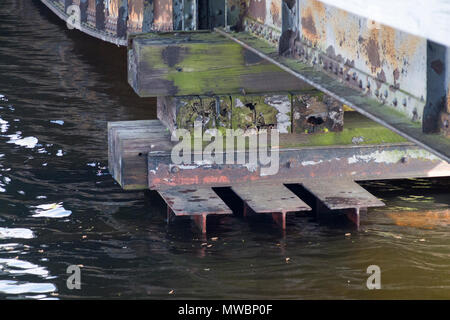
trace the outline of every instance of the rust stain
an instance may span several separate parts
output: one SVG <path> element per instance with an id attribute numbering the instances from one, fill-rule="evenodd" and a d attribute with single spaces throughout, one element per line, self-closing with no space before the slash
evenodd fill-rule
<path id="1" fill-rule="evenodd" d="M 393 72 L 394 81 L 398 81 L 400 74 L 400 73 L 397 67 Z"/>
<path id="2" fill-rule="evenodd" d="M 144 5 L 143 0 L 137 0 L 129 2 L 128 28 L 133 32 L 138 32 L 142 30 L 143 17 Z"/>
<path id="3" fill-rule="evenodd" d="M 317 1 L 308 1 L 304 3 L 304 7 L 302 7 L 301 12 L 302 35 L 308 40 L 314 44 L 318 42 L 321 38 L 325 39 L 325 31 L 322 27 L 319 31 L 318 26 L 322 25 L 325 23 L 319 24 L 318 20 L 322 20 L 326 19 L 326 10 L 324 6 L 321 2 Z"/>
<path id="4" fill-rule="evenodd" d="M 250 0 L 250 2 L 248 8 L 248 15 L 253 18 L 259 22 L 264 24 L 265 23 L 266 11 L 266 0 Z"/>
<path id="5" fill-rule="evenodd" d="M 449 82 L 447 93 L 447 103 L 446 108 L 448 113 L 450 113 L 450 84 Z"/>
<path id="6" fill-rule="evenodd" d="M 450 226 L 450 209 L 445 210 L 439 210 L 419 211 L 388 213 L 388 216 L 394 221 L 396 225 L 427 229 L 432 229 L 438 226 Z"/>
<path id="7" fill-rule="evenodd" d="M 207 176 L 203 178 L 203 183 L 207 184 L 216 183 L 229 183 L 230 181 L 228 177 L 226 176 Z"/>
<path id="8" fill-rule="evenodd" d="M 398 81 L 401 73 L 400 71 L 407 67 L 409 61 L 415 55 L 420 44 L 424 40 L 419 37 L 410 35 L 405 35 L 391 27 L 380 25 L 380 30 L 372 29 L 366 42 L 365 47 L 368 60 L 369 61 L 372 73 L 379 72 L 383 65 L 386 65 L 393 69 L 398 71 L 393 75 L 396 82 Z M 398 37 L 401 33 L 402 37 Z"/>
<path id="9" fill-rule="evenodd" d="M 365 48 L 368 60 L 371 66 L 371 72 L 374 73 L 380 68 L 381 68 L 381 65 L 380 50 L 378 42 L 378 35 L 376 30 L 372 31 L 371 30 L 371 34 L 365 45 Z"/>
<path id="10" fill-rule="evenodd" d="M 154 29 L 158 31 L 171 31 L 173 28 L 173 9 L 172 0 L 154 0 Z"/>
<path id="11" fill-rule="evenodd" d="M 312 14 L 311 8 L 307 8 L 304 17 L 303 14 L 301 18 L 302 30 L 302 34 L 309 40 L 313 42 L 317 42 L 319 39 L 316 28 L 315 27 L 315 23 Z"/>
<path id="12" fill-rule="evenodd" d="M 281 28 L 281 0 L 272 0 L 270 8 L 270 13 L 272 17 L 274 25 Z"/>
<path id="13" fill-rule="evenodd" d="M 119 12 L 119 0 L 110 0 L 108 11 L 109 16 L 110 16 L 117 19 Z"/>

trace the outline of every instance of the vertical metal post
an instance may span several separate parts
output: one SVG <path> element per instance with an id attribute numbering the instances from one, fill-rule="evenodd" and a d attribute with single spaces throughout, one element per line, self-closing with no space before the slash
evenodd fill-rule
<path id="1" fill-rule="evenodd" d="M 298 20 L 299 13 L 298 9 L 299 5 L 299 0 L 283 0 L 282 5 L 282 25 L 281 36 L 279 42 L 279 53 L 284 54 L 288 53 L 294 49 L 294 41 L 299 35 L 299 18 Z"/>
<path id="2" fill-rule="evenodd" d="M 351 208 L 353 209 L 349 209 L 345 210 L 347 215 L 348 219 L 354 223 L 358 231 L 360 227 L 360 208 Z M 366 210 L 367 209 L 362 209 L 362 211 Z"/>
<path id="3" fill-rule="evenodd" d="M 282 211 L 284 212 L 278 213 L 272 213 L 272 217 L 276 224 L 280 226 L 282 230 L 286 230 L 286 212 Z"/>
<path id="4" fill-rule="evenodd" d="M 224 0 L 224 27 L 227 31 L 228 27 L 227 29 L 228 23 L 228 5 L 227 0 Z"/>
<path id="5" fill-rule="evenodd" d="M 144 0 L 144 12 L 143 19 L 142 32 L 146 33 L 152 31 L 154 22 L 154 5 L 153 0 Z"/>
<path id="6" fill-rule="evenodd" d="M 96 15 L 95 19 L 96 25 L 96 29 L 100 30 L 101 31 L 105 30 L 105 8 L 104 1 L 102 0 L 96 0 Z"/>
<path id="7" fill-rule="evenodd" d="M 81 23 L 86 23 L 87 21 L 87 14 L 88 4 L 88 0 L 81 0 L 80 3 L 80 7 Z"/>
<path id="8" fill-rule="evenodd" d="M 128 10 L 128 0 L 122 0 L 119 9 L 117 24 L 117 36 L 120 38 L 125 38 L 127 34 L 127 30 Z"/>
<path id="9" fill-rule="evenodd" d="M 440 131 L 438 130 L 448 128 L 448 124 L 450 109 L 450 70 L 449 66 L 450 60 L 450 51 L 448 47 L 429 40 L 427 42 L 427 96 L 423 119 L 423 133 L 434 133 Z"/>
<path id="10" fill-rule="evenodd" d="M 186 16 L 185 3 L 186 0 L 182 0 L 181 5 L 182 22 L 182 27 L 181 25 L 182 30 L 186 30 L 185 25 Z"/>
<path id="11" fill-rule="evenodd" d="M 198 16 L 198 0 L 195 0 L 194 6 L 193 21 L 194 21 L 193 24 L 194 24 L 193 29 L 196 30 L 198 29 L 198 23 L 199 25 Z"/>

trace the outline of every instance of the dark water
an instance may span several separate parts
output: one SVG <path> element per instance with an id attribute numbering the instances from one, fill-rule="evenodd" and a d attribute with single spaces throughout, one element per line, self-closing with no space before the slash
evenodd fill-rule
<path id="1" fill-rule="evenodd" d="M 182 221 L 168 227 L 165 222 L 165 208 L 161 200 L 153 194 L 123 192 L 113 181 L 107 170 L 106 121 L 156 118 L 154 100 L 138 99 L 126 82 L 125 51 L 68 29 L 37 0 L 0 0 L 0 298 L 18 299 L 115 298 L 275 298 L 279 299 L 336 298 L 450 298 L 450 179 L 424 179 L 390 182 L 364 183 L 365 187 L 387 203 L 387 207 L 370 211 L 362 217 L 362 229 L 357 231 L 342 221 L 320 224 L 308 215 L 291 217 L 285 237 L 268 219 L 246 220 L 237 217 L 222 219 L 220 224 L 210 226 L 206 241 L 197 235 L 188 222 Z M 81 265 L 82 290 L 68 290 L 66 284 L 68 265 Z M 368 265 L 378 265 L 381 269 L 382 290 L 367 290 L 366 285 Z"/>

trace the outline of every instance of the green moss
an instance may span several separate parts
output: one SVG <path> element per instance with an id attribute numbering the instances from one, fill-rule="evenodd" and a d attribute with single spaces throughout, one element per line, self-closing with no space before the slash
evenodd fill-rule
<path id="1" fill-rule="evenodd" d="M 148 69 L 149 74 L 154 74 L 155 81 L 158 79 L 170 81 L 176 89 L 176 95 L 189 95 L 201 93 L 227 94 L 240 92 L 244 87 L 248 93 L 252 93 L 251 85 L 243 79 L 245 75 L 281 73 L 281 69 L 274 65 L 264 61 L 249 65 L 245 61 L 244 49 L 238 44 L 223 38 L 223 42 L 211 43 L 206 41 L 170 44 L 178 52 L 171 57 L 173 65 L 169 66 L 167 62 L 167 52 L 168 44 L 141 44 L 141 56 L 139 60 L 144 62 Z"/>
<path id="2" fill-rule="evenodd" d="M 284 139 L 282 146 L 285 147 L 308 146 L 320 146 L 343 145 L 353 145 L 357 144 L 361 145 L 391 143 L 402 143 L 407 141 L 407 140 L 388 129 L 355 112 L 346 112 L 344 116 L 344 128 L 342 132 L 323 132 L 312 134 L 299 135 L 299 139 L 296 141 L 293 139 Z"/>

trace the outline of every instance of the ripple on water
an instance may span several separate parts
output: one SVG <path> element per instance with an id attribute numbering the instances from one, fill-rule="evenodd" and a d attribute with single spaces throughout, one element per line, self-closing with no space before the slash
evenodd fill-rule
<path id="1" fill-rule="evenodd" d="M 14 294 L 37 293 L 35 294 L 42 293 L 51 293 L 56 291 L 56 286 L 50 283 L 33 283 L 29 282 L 25 283 L 22 283 L 18 281 L 8 280 L 0 280 L 0 293 L 9 294 Z"/>
<path id="2" fill-rule="evenodd" d="M 62 203 L 43 204 L 35 207 L 35 213 L 32 217 L 37 217 L 58 218 L 64 218 L 69 216 L 73 213 L 71 212 L 73 211 L 67 210 L 63 207 L 63 203 L 61 202 Z"/>
<path id="3" fill-rule="evenodd" d="M 9 128 L 9 122 L 1 118 L 0 119 L 0 132 L 2 133 L 6 133 Z"/>
<path id="4" fill-rule="evenodd" d="M 38 139 L 37 138 L 32 136 L 23 138 L 21 136 L 21 132 L 16 132 L 16 134 L 8 135 L 7 137 L 11 138 L 10 139 L 7 143 L 11 143 L 31 149 L 35 147 L 38 143 Z"/>
<path id="5" fill-rule="evenodd" d="M 0 239 L 11 239 L 15 238 L 22 239 L 30 239 L 34 238 L 34 234 L 30 229 L 22 228 L 6 228 L 0 227 Z"/>
<path id="6" fill-rule="evenodd" d="M 32 263 L 27 261 L 16 259 L 10 259 L 0 258 L 0 273 L 4 273 L 14 275 L 34 275 L 46 278 L 49 276 L 49 272 L 46 268 Z"/>

